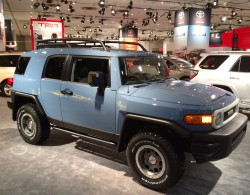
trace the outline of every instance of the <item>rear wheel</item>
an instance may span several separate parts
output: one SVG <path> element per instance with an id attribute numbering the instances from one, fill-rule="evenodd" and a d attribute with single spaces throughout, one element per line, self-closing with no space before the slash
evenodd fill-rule
<path id="1" fill-rule="evenodd" d="M 1 85 L 1 91 L 3 95 L 3 96 L 8 97 L 10 97 L 11 96 L 12 86 L 7 84 L 7 81 L 3 81 L 3 83 Z"/>
<path id="2" fill-rule="evenodd" d="M 128 164 L 133 174 L 138 181 L 140 183 L 148 188 L 161 191 L 170 187 L 178 181 L 184 170 L 183 167 L 183 159 L 181 154 L 177 152 L 173 146 L 165 139 L 159 135 L 145 132 L 136 135 L 132 138 L 128 145 L 127 150 L 127 156 Z"/>
<path id="3" fill-rule="evenodd" d="M 21 136 L 24 140 L 25 142 L 36 145 L 47 139 L 50 133 L 50 127 L 48 122 L 45 117 L 42 116 L 39 111 L 37 107 L 33 104 L 25 104 L 19 108 L 17 115 L 17 125 L 19 132 Z"/>

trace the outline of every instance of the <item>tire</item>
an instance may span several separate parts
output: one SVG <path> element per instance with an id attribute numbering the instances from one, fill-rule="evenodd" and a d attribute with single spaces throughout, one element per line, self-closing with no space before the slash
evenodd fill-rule
<path id="1" fill-rule="evenodd" d="M 30 144 L 36 145 L 44 141 L 49 137 L 50 131 L 50 126 L 46 118 L 41 115 L 37 107 L 33 104 L 26 104 L 22 106 L 18 109 L 17 116 L 17 124 L 18 130 L 20 134 L 24 141 Z"/>
<path id="2" fill-rule="evenodd" d="M 184 153 L 178 153 L 172 145 L 165 139 L 159 135 L 146 132 L 144 132 L 136 135 L 131 139 L 128 145 L 126 153 L 127 155 L 128 164 L 134 176 L 139 183 L 149 188 L 154 190 L 161 191 L 165 190 L 175 184 L 179 179 L 184 171 L 184 163 L 183 157 Z"/>
<path id="3" fill-rule="evenodd" d="M 12 86 L 7 84 L 7 81 L 3 81 L 1 85 L 1 91 L 2 95 L 6 97 L 10 97 L 11 96 Z"/>

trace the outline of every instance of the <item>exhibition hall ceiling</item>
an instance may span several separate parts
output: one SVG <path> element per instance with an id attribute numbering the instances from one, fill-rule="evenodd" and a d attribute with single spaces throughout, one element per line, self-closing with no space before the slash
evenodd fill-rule
<path id="1" fill-rule="evenodd" d="M 143 39 L 156 38 L 163 39 L 167 37 L 171 37 L 174 26 L 174 14 L 176 10 L 185 9 L 189 7 L 202 8 L 212 7 L 211 26 L 212 30 L 227 30 L 250 25 L 250 2 L 247 0 L 212 0 L 208 1 L 200 0 L 181 0 L 177 1 L 171 0 L 99 0 L 17 0 L 3 0 L 4 8 L 4 13 L 5 19 L 11 19 L 13 23 L 13 27 L 17 35 L 25 36 L 29 36 L 30 32 L 29 27 L 30 19 L 45 18 L 48 20 L 54 20 L 65 19 L 65 33 L 75 35 L 111 38 L 118 38 L 118 29 L 125 26 L 136 26 L 139 30 L 139 38 Z M 225 21 L 221 21 L 224 16 Z"/>

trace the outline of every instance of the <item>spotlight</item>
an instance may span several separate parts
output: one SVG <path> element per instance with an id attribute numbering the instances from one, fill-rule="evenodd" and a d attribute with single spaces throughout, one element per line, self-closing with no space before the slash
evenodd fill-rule
<path id="1" fill-rule="evenodd" d="M 116 12 L 112 7 L 111 11 L 111 15 L 114 16 L 115 16 Z"/>
<path id="2" fill-rule="evenodd" d="M 71 22 L 71 20 L 69 16 L 66 17 L 67 21 L 67 22 Z"/>
<path id="3" fill-rule="evenodd" d="M 23 28 L 23 29 L 27 29 L 27 27 L 24 23 Z"/>
<path id="4" fill-rule="evenodd" d="M 90 24 L 93 24 L 94 22 L 93 18 L 91 16 L 90 20 Z"/>
<path id="5" fill-rule="evenodd" d="M 234 8 L 231 13 L 231 15 L 233 18 L 237 16 L 237 14 Z"/>
<path id="6" fill-rule="evenodd" d="M 99 23 L 102 24 L 103 24 L 104 20 L 103 19 L 99 19 Z"/>
<path id="7" fill-rule="evenodd" d="M 133 1 L 131 0 L 130 1 L 128 5 L 127 9 L 131 10 L 133 7 Z"/>
<path id="8" fill-rule="evenodd" d="M 213 5 L 215 7 L 219 6 L 218 5 L 218 0 L 214 0 Z"/>
<path id="9" fill-rule="evenodd" d="M 41 20 L 41 18 L 42 18 L 40 14 L 37 16 L 38 17 L 36 18 Z"/>
<path id="10" fill-rule="evenodd" d="M 90 27 L 89 32 L 92 32 L 92 29 Z"/>
<path id="11" fill-rule="evenodd" d="M 45 15 L 43 15 L 43 20 L 46 20 L 47 19 Z"/>
<path id="12" fill-rule="evenodd" d="M 227 19 L 226 15 L 225 17 L 224 15 L 221 20 L 223 21 L 221 22 L 225 22 Z"/>
<path id="13" fill-rule="evenodd" d="M 99 30 L 98 28 L 99 32 L 102 32 L 102 29 L 99 28 Z"/>
<path id="14" fill-rule="evenodd" d="M 216 27 L 212 24 L 210 28 L 210 30 L 214 30 L 215 28 Z"/>
<path id="15" fill-rule="evenodd" d="M 105 5 L 105 0 L 100 0 L 99 2 L 99 6 L 102 7 L 106 6 Z"/>
<path id="16" fill-rule="evenodd" d="M 104 6 L 102 9 L 98 11 L 100 13 L 98 14 L 104 15 L 105 11 L 105 10 Z"/>
<path id="17" fill-rule="evenodd" d="M 214 5 L 214 4 L 209 2 L 209 3 L 206 4 L 205 8 L 208 9 L 212 9 Z"/>
<path id="18" fill-rule="evenodd" d="M 61 14 L 60 19 L 61 21 L 65 21 L 65 19 Z"/>
<path id="19" fill-rule="evenodd" d="M 86 28 L 83 28 L 82 31 L 85 32 L 86 30 Z"/>
<path id="20" fill-rule="evenodd" d="M 60 5 L 58 3 L 56 7 L 56 12 L 60 12 Z"/>
<path id="21" fill-rule="evenodd" d="M 167 16 L 167 19 L 170 20 L 172 19 L 172 16 L 170 11 Z"/>
<path id="22" fill-rule="evenodd" d="M 33 4 L 33 8 L 35 9 L 39 9 L 37 8 L 41 5 L 40 4 L 37 0 L 37 2 Z"/>
<path id="23" fill-rule="evenodd" d="M 237 20 L 238 24 L 241 24 L 243 20 L 243 18 L 241 17 Z"/>
<path id="24" fill-rule="evenodd" d="M 68 0 L 64 0 L 64 3 L 67 4 L 68 4 Z"/>
<path id="25" fill-rule="evenodd" d="M 229 30 L 232 30 L 233 28 L 233 26 L 231 25 L 229 25 Z"/>
<path id="26" fill-rule="evenodd" d="M 81 20 L 82 25 L 85 21 L 85 18 L 83 17 Z"/>
<path id="27" fill-rule="evenodd" d="M 75 11 L 75 10 L 71 4 L 70 3 L 69 8 L 70 13 L 76 12 Z"/>
<path id="28" fill-rule="evenodd" d="M 122 18 L 120 21 L 120 25 L 122 26 L 123 22 Z"/>
<path id="29" fill-rule="evenodd" d="M 129 13 L 128 15 L 128 10 L 127 10 L 123 13 L 123 17 L 128 17 Z"/>

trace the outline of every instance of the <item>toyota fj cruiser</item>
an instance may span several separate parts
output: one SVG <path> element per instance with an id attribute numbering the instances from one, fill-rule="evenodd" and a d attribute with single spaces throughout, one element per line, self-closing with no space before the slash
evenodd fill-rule
<path id="1" fill-rule="evenodd" d="M 29 144 L 39 144 L 47 139 L 51 129 L 56 129 L 86 137 L 107 147 L 113 148 L 120 152 L 126 150 L 127 162 L 135 178 L 143 185 L 155 190 L 163 190 L 176 183 L 184 171 L 185 152 L 190 152 L 198 163 L 221 159 L 227 156 L 235 149 L 245 136 L 248 117 L 238 112 L 238 105 L 239 101 L 232 93 L 216 87 L 166 78 L 165 73 L 166 65 L 162 56 L 144 51 L 132 51 L 110 48 L 107 43 L 125 44 L 123 42 L 82 39 L 60 39 L 39 41 L 37 50 L 23 54 L 18 63 L 14 76 L 12 99 L 7 105 L 13 109 L 13 120 L 17 120 L 17 127 L 21 136 Z"/>

